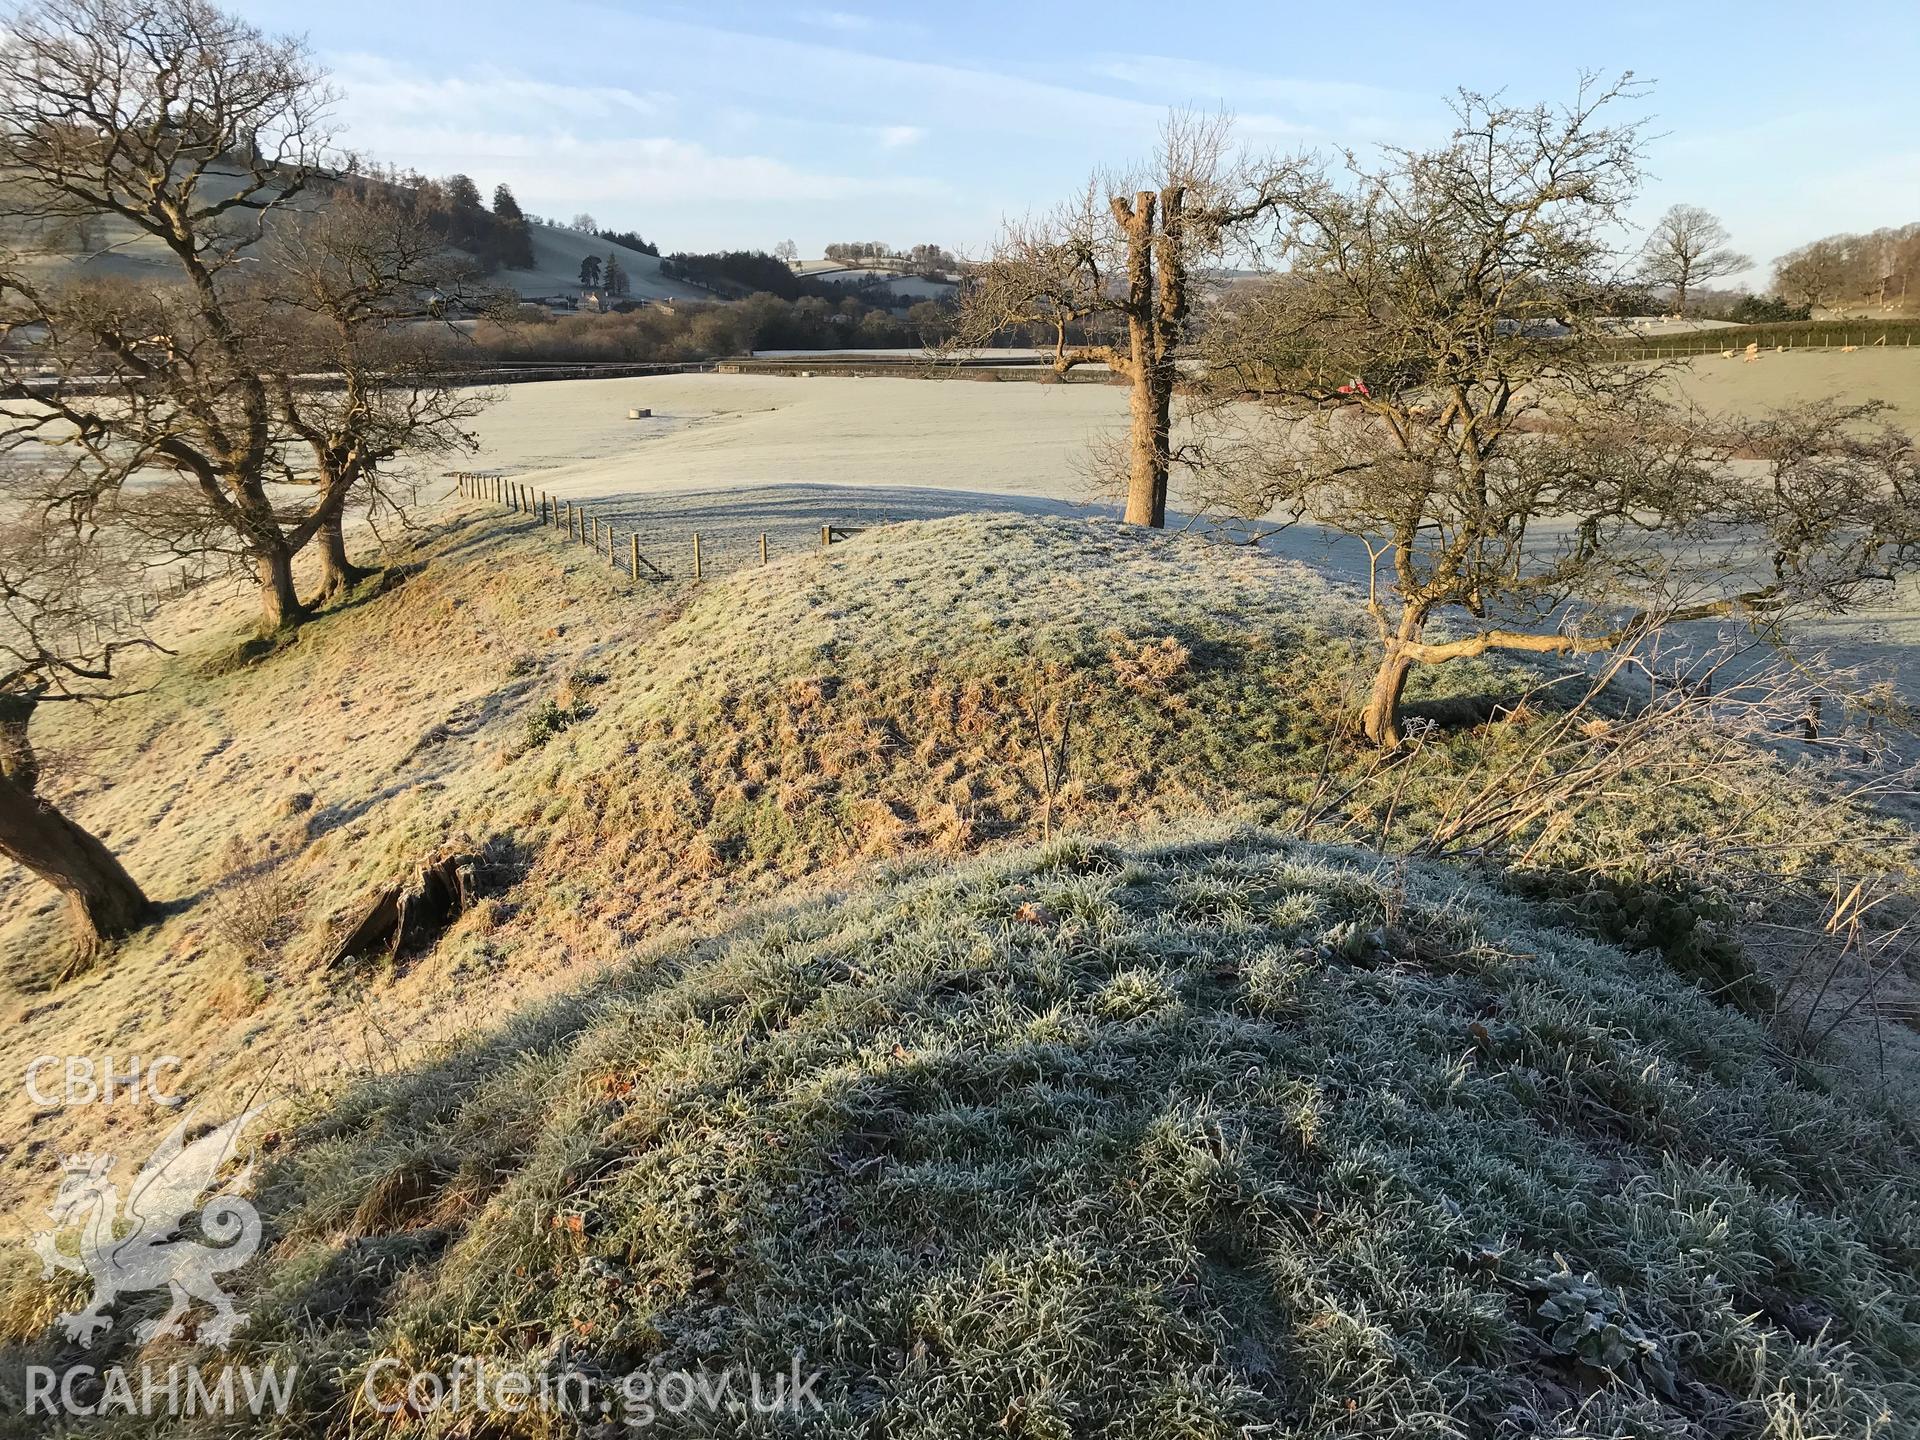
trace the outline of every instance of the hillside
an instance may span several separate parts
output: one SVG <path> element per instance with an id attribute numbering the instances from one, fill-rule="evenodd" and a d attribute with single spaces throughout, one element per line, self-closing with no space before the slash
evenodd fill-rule
<path id="1" fill-rule="evenodd" d="M 668 1435 L 715 1434 L 710 1412 L 619 1401 L 625 1374 L 812 1373 L 819 1408 L 751 1432 L 943 1436 L 1495 1435 L 1640 1436 L 1914 1435 L 1920 1410 L 1920 1183 L 1911 1120 L 1848 1084 L 1811 1083 L 1781 1066 L 1764 1033 L 1643 957 L 1566 937 L 1538 913 L 1439 871 L 1243 832 L 1143 850 L 1072 843 L 769 916 L 699 943 L 650 947 L 598 985 L 476 1037 L 436 1063 L 381 1078 L 299 1124 L 259 1184 L 274 1251 L 247 1298 L 257 1318 L 225 1362 L 300 1368 L 292 1409 L 269 1433 L 556 1433 L 560 1417 L 405 1408 L 405 1379 L 477 1356 L 500 1372 L 576 1376 L 613 1402 L 607 1434 L 625 1417 Z"/>
<path id="2" fill-rule="evenodd" d="M 702 288 L 663 277 L 660 259 L 564 227 L 533 223 L 528 225 L 536 264 L 529 270 L 497 270 L 490 278 L 528 298 L 574 295 L 580 291 L 579 270 L 583 258 L 617 252 L 630 280 L 630 298 L 650 300 L 714 299 Z M 88 225 L 84 235 L 71 232 L 45 239 L 37 257 L 40 267 L 51 273 L 78 266 L 87 272 L 168 284 L 177 277 L 171 260 L 159 242 L 118 217 L 102 217 Z M 317 190 L 299 198 L 296 212 L 324 202 L 324 191 Z M 211 172 L 207 192 L 219 198 L 221 172 Z"/>
<path id="3" fill-rule="evenodd" d="M 1483 727 L 1437 737 L 1416 784 L 1331 740 L 1364 666 L 1351 602 L 1300 565 L 1193 539 L 1157 541 L 1103 522 L 971 515 L 894 526 L 705 584 L 639 585 L 525 522 L 463 506 L 397 556 L 395 582 L 310 625 L 289 649 L 242 664 L 232 640 L 250 618 L 250 596 L 201 591 L 166 614 L 160 637 L 181 652 L 133 675 L 140 693 L 91 713 L 64 706 L 35 723 L 51 796 L 114 847 L 169 912 L 98 969 L 59 985 L 59 914 L 50 892 L 10 870 L 0 881 L 0 979 L 13 994 L 0 1065 L 17 1068 L 52 1046 L 110 1046 L 118 1035 L 187 1059 L 191 1092 L 226 1098 L 265 1078 L 303 1090 L 381 1053 L 410 1060 L 478 1017 L 624 955 L 665 928 L 706 923 L 729 908 L 842 882 L 901 856 L 962 856 L 1067 826 L 1133 835 L 1198 814 L 1296 822 L 1331 765 L 1353 785 L 1321 833 L 1420 835 L 1470 777 L 1502 786 L 1534 762 L 1525 726 Z M 1820 833 L 1863 873 L 1908 863 L 1909 836 L 1868 813 L 1837 808 L 1780 759 L 1757 755 L 1619 788 L 1535 846 L 1538 865 L 1646 866 L 1649 851 L 1688 856 L 1688 834 L 1730 811 L 1755 846 L 1795 839 L 1785 864 L 1813 867 Z M 436 943 L 396 964 L 319 965 L 369 896 L 443 853 L 474 857 L 483 896 Z M 7 1095 L 0 1120 L 36 1138 L 0 1163 L 0 1201 L 32 1189 L 44 1151 L 92 1144 L 98 1113 L 32 1114 L 24 1095 Z M 1476 663 L 1440 673 L 1450 694 L 1511 691 L 1517 677 Z M 1691 910 L 1660 907 L 1688 954 Z M 1057 784 L 1044 785 L 1043 757 L 1066 731 Z"/>
<path id="4" fill-rule="evenodd" d="M 1844 1049 L 1786 1060 L 1734 942 L 1737 911 L 1700 855 L 1727 814 L 1782 896 L 1829 859 L 1857 874 L 1911 865 L 1911 833 L 1831 797 L 1781 753 L 1632 773 L 1530 837 L 1527 876 L 1379 858 L 1426 834 L 1463 790 L 1539 769 L 1551 711 L 1437 732 L 1414 768 L 1383 767 L 1338 736 L 1363 656 L 1353 596 L 1261 552 L 1075 519 L 972 514 L 887 527 L 714 582 L 639 586 L 525 521 L 454 502 L 391 556 L 396 568 L 273 654 L 235 650 L 251 597 L 200 590 L 162 616 L 167 644 L 128 699 L 38 725 L 50 795 L 115 847 L 167 913 L 86 974 L 57 979 L 57 907 L 17 873 L 0 880 L 1 1068 L 47 1052 L 175 1054 L 194 1115 L 272 1105 L 273 1160 L 259 1197 L 275 1246 L 245 1280 L 260 1320 L 243 1353 L 313 1356 L 295 1433 L 346 1433 L 330 1389 L 379 1353 L 583 1355 L 602 1368 L 769 1354 L 782 1334 L 829 1370 L 843 1434 L 857 1415 L 903 1434 L 1077 1433 L 1204 1434 L 1279 1420 L 1322 1434 L 1533 1414 L 1538 1433 L 1755 1434 L 1762 1414 L 1831 1434 L 1913 1406 L 1896 1373 L 1917 1350 L 1912 1141 L 1900 1096 L 1853 1080 Z M 57 1156 L 87 1149 L 143 1156 L 176 1117 L 123 1106 L 39 1110 L 8 1094 L 0 1198 L 15 1233 L 41 1228 Z M 445 858 L 471 877 L 468 908 L 389 953 L 329 959 L 371 895 Z M 22 1265 L 0 1292 L 0 1389 L 72 1294 Z M 1462 664 L 1422 699 L 1457 718 L 1535 677 Z"/>
<path id="5" fill-rule="evenodd" d="M 581 289 L 579 271 L 582 260 L 590 256 L 604 260 L 609 253 L 617 254 L 630 282 L 628 298 L 639 300 L 714 300 L 714 294 L 698 286 L 664 277 L 659 259 L 580 232 L 555 225 L 533 224 L 529 226 L 536 263 L 531 270 L 501 269 L 492 277 L 499 283 L 509 285 L 526 299 L 577 294 Z"/>

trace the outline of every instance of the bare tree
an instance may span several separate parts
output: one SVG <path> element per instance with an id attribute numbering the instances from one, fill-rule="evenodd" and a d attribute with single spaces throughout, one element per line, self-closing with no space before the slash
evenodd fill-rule
<path id="1" fill-rule="evenodd" d="M 1775 263 L 1774 280 L 1776 290 L 1784 296 L 1815 309 L 1823 308 L 1842 296 L 1849 270 L 1849 256 L 1840 236 L 1812 242 L 1788 253 Z"/>
<path id="2" fill-rule="evenodd" d="M 13 182 L 0 200 L 0 215 L 34 224 L 103 215 L 157 242 L 171 269 L 171 284 L 142 286 L 90 278 L 50 279 L 17 257 L 0 257 L 0 327 L 16 342 L 0 354 L 0 448 L 57 448 L 66 458 L 67 501 L 81 513 L 141 473 L 171 472 L 193 489 L 231 551 L 253 568 L 270 628 L 295 623 L 306 613 L 293 586 L 293 558 L 326 521 L 324 506 L 290 507 L 269 493 L 278 442 L 275 399 L 255 362 L 277 323 L 241 270 L 270 228 L 319 177 L 331 94 L 299 42 L 273 39 L 197 0 L 44 0 L 16 14 L 0 47 L 0 164 Z"/>
<path id="3" fill-rule="evenodd" d="M 1192 338 L 1194 273 L 1252 242 L 1255 226 L 1271 209 L 1293 167 L 1233 155 L 1230 120 L 1179 114 L 1168 119 L 1150 178 L 1096 175 L 1082 195 L 1044 220 L 1010 224 L 985 260 L 971 267 L 962 288 L 950 350 L 982 345 L 1012 329 L 1037 329 L 1050 339 L 1054 370 L 1062 375 L 1083 364 L 1105 364 L 1131 384 L 1126 522 L 1164 527 L 1171 460 L 1171 406 L 1177 378 L 1176 352 Z"/>
<path id="4" fill-rule="evenodd" d="M 791 265 L 798 260 L 798 247 L 792 239 L 785 239 L 776 245 L 773 252 L 775 257 Z"/>
<path id="5" fill-rule="evenodd" d="M 491 402 L 491 394 L 461 386 L 444 347 L 422 332 L 429 309 L 443 311 L 476 295 L 479 273 L 469 260 L 446 252 L 432 231 L 390 197 L 337 203 L 320 216 L 272 238 L 263 252 L 264 301 L 284 318 L 271 348 L 258 356 L 286 432 L 307 454 L 287 461 L 289 476 L 313 486 L 323 576 L 315 604 L 336 597 L 367 574 L 348 559 L 343 518 L 352 496 L 395 498 L 381 487 L 382 469 L 403 455 L 423 459 L 472 448 L 476 441 L 465 425 Z"/>
<path id="6" fill-rule="evenodd" d="M 144 607 L 136 607 L 123 581 L 135 568 L 113 560 L 98 531 L 82 531 L 34 513 L 32 498 L 12 493 L 9 508 L 24 507 L 24 515 L 0 528 L 0 852 L 58 890 L 67 899 L 77 963 L 92 957 L 104 942 L 133 930 L 151 910 L 147 896 L 105 845 L 39 794 L 40 764 L 29 735 L 32 718 L 41 705 L 58 702 L 94 702 L 110 697 L 116 663 L 127 650 L 151 646 L 138 624 Z"/>
<path id="7" fill-rule="evenodd" d="M 1809 407 L 1734 433 L 1674 404 L 1661 369 L 1622 362 L 1603 314 L 1618 268 L 1607 238 L 1638 180 L 1640 125 L 1605 123 L 1604 108 L 1638 92 L 1626 76 L 1615 84 L 1586 83 L 1572 106 L 1522 108 L 1463 93 L 1452 140 L 1435 150 L 1392 152 L 1382 164 L 1305 175 L 1283 198 L 1289 264 L 1269 283 L 1224 306 L 1206 344 L 1212 403 L 1195 412 L 1203 469 L 1200 505 L 1315 522 L 1363 541 L 1370 557 L 1368 604 L 1383 650 L 1360 728 L 1380 746 L 1399 743 L 1401 701 L 1411 669 L 1498 650 L 1569 655 L 1611 649 L 1661 621 L 1733 615 L 1777 621 L 1801 604 L 1843 609 L 1911 563 L 1920 534 L 1920 478 L 1909 440 L 1871 430 L 1875 408 Z M 1430 638 L 1429 624 L 1451 611 L 1470 621 L 1467 633 Z"/>
<path id="8" fill-rule="evenodd" d="M 1720 219 L 1699 206 L 1677 204 L 1669 208 L 1656 223 L 1641 255 L 1640 276 L 1650 284 L 1672 289 L 1675 314 L 1684 314 L 1690 288 L 1743 271 L 1753 264 L 1751 257 L 1733 250 L 1727 243 L 1730 237 Z"/>

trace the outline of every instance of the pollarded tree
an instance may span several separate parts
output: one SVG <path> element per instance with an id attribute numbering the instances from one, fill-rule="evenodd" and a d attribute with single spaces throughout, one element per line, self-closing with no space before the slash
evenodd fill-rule
<path id="1" fill-rule="evenodd" d="M 255 358 L 276 321 L 245 276 L 246 261 L 319 176 L 331 93 L 299 43 L 273 39 L 197 0 L 44 0 L 16 14 L 0 46 L 0 168 L 9 176 L 0 215 L 32 228 L 84 216 L 107 217 L 156 242 L 169 272 L 160 285 L 51 273 L 21 255 L 0 256 L 0 329 L 15 342 L 0 350 L 0 449 L 36 453 L 50 445 L 65 459 L 65 497 L 76 514 L 110 497 L 136 476 L 169 471 L 195 489 L 222 548 L 244 559 L 257 576 L 268 627 L 296 623 L 305 613 L 293 584 L 293 560 L 324 520 L 318 507 L 291 506 L 268 490 L 277 466 L 276 405 Z"/>
<path id="2" fill-rule="evenodd" d="M 1063 375 L 1080 365 L 1105 364 L 1131 384 L 1126 522 L 1164 527 L 1171 462 L 1171 407 L 1178 374 L 1176 354 L 1193 337 L 1193 277 L 1251 244 L 1256 228 L 1293 177 L 1295 166 L 1235 157 L 1230 150 L 1231 126 L 1227 119 L 1175 115 L 1168 120 L 1150 178 L 1096 176 L 1082 196 L 1045 219 L 1008 225 L 986 260 L 969 267 L 960 295 L 949 349 L 985 345 L 1009 330 L 1037 329 L 1050 338 L 1054 369 Z"/>
<path id="3" fill-rule="evenodd" d="M 142 611 L 127 582 L 139 569 L 124 556 L 116 558 L 98 530 L 78 528 L 38 510 L 39 495 L 21 494 L 16 484 L 5 500 L 18 517 L 0 528 L 0 853 L 30 871 L 66 897 L 77 962 L 90 958 L 104 943 L 140 925 L 151 909 L 147 896 L 105 845 L 40 794 L 40 764 L 30 737 L 31 722 L 40 706 L 60 702 L 94 703 L 111 697 L 116 664 L 127 651 L 151 646 L 138 625 Z"/>
<path id="4" fill-rule="evenodd" d="M 1752 266 L 1752 258 L 1730 248 L 1726 226 L 1710 212 L 1698 206 L 1677 204 L 1669 208 L 1656 223 L 1641 253 L 1640 275 L 1648 284 L 1672 290 L 1674 314 L 1684 315 L 1689 289 L 1739 272 Z"/>
<path id="5" fill-rule="evenodd" d="M 1518 107 L 1466 93 L 1452 140 L 1434 150 L 1390 152 L 1382 163 L 1306 174 L 1281 197 L 1287 264 L 1271 281 L 1224 305 L 1205 345 L 1211 403 L 1194 416 L 1205 456 L 1200 505 L 1312 522 L 1363 541 L 1371 558 L 1367 604 L 1382 652 L 1360 727 L 1379 746 L 1398 744 L 1402 695 L 1412 668 L 1497 651 L 1566 655 L 1612 649 L 1666 621 L 1729 615 L 1779 622 L 1800 606 L 1845 609 L 1911 564 L 1920 540 L 1920 470 L 1905 436 L 1864 432 L 1874 413 L 1818 405 L 1733 433 L 1673 404 L 1663 371 L 1622 361 L 1604 314 L 1619 260 L 1608 241 L 1638 179 L 1640 125 L 1607 123 L 1605 107 L 1637 93 L 1627 76 L 1616 85 L 1585 84 L 1571 107 Z M 1443 619 L 1464 620 L 1464 632 L 1429 633 Z"/>

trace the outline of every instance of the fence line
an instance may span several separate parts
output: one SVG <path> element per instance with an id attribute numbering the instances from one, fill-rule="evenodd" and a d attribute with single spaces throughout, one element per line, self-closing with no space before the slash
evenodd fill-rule
<path id="1" fill-rule="evenodd" d="M 538 519 L 544 530 L 563 532 L 566 543 L 581 545 L 616 569 L 623 569 L 632 580 L 670 581 L 675 577 L 670 570 L 642 551 L 638 532 L 628 532 L 624 565 L 618 550 L 618 533 L 612 521 L 569 500 L 564 500 L 494 472 L 458 471 L 450 473 L 462 498 L 495 502 L 512 512 Z M 821 549 L 845 541 L 862 532 L 866 526 L 821 525 Z M 706 565 L 701 534 L 693 530 L 691 536 L 691 565 L 687 578 L 704 580 Z M 759 564 L 769 564 L 769 535 L 764 531 L 758 533 Z"/>
<path id="2" fill-rule="evenodd" d="M 1625 359 L 1661 359 L 1743 352 L 1749 344 L 1757 345 L 1762 352 L 1821 351 L 1851 352 L 1871 348 L 1912 348 L 1915 330 L 1911 326 L 1895 328 L 1823 331 L 1760 332 L 1734 327 L 1722 330 L 1701 332 L 1670 342 L 1639 341 L 1620 344 Z"/>

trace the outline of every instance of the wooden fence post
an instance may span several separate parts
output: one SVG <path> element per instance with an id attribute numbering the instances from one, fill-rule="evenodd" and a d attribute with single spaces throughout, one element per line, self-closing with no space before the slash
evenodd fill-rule
<path id="1" fill-rule="evenodd" d="M 701 547 L 701 538 L 698 532 L 694 532 L 692 539 L 693 547 L 693 577 L 696 581 L 702 579 L 703 573 Z"/>
<path id="2" fill-rule="evenodd" d="M 637 581 L 639 577 L 639 569 L 640 559 L 637 533 L 630 535 L 630 548 L 629 567 L 632 580 Z"/>
<path id="3" fill-rule="evenodd" d="M 829 548 L 831 543 L 831 530 L 829 525 L 822 525 L 821 530 L 821 545 L 823 549 Z"/>
<path id="4" fill-rule="evenodd" d="M 768 561 L 768 535 L 764 532 L 760 532 L 759 539 L 760 562 L 764 566 Z"/>
<path id="5" fill-rule="evenodd" d="M 617 565 L 615 550 L 616 531 L 610 522 L 607 528 L 607 558 L 610 565 Z"/>

